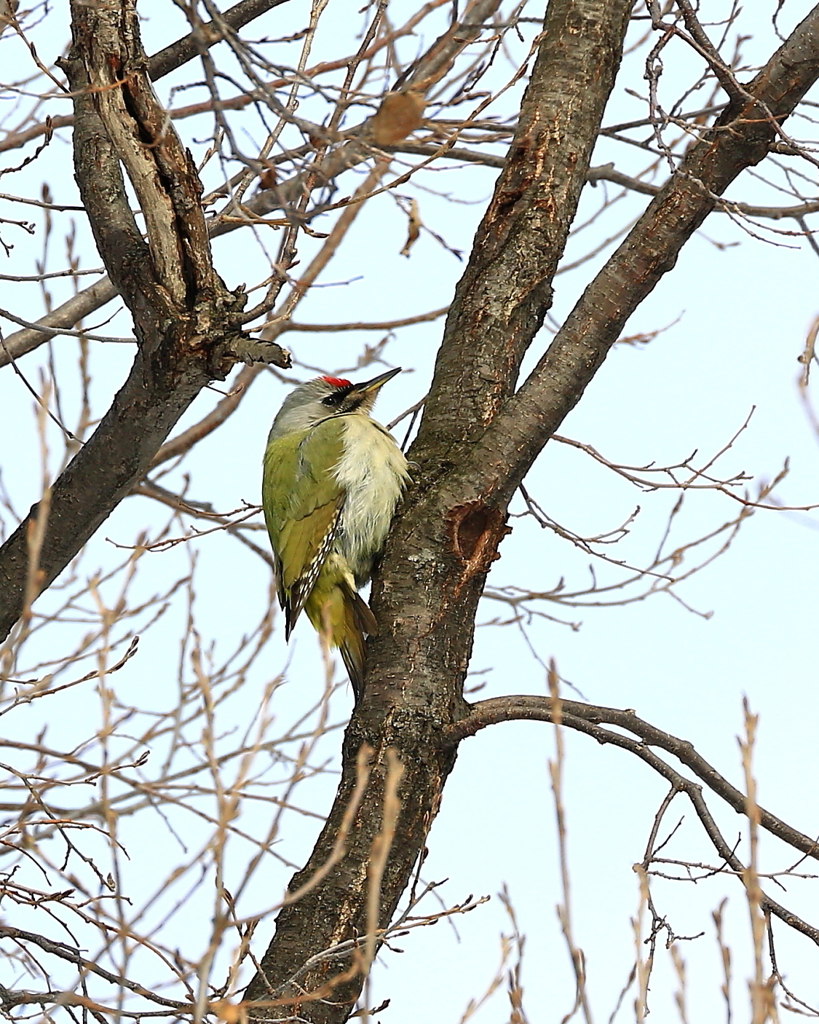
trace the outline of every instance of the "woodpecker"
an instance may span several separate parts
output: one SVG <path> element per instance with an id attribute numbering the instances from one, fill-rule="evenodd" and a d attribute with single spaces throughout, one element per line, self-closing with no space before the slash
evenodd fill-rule
<path id="1" fill-rule="evenodd" d="M 358 701 L 362 689 L 364 665 L 364 638 L 378 630 L 374 615 L 357 590 L 367 582 L 386 539 L 395 508 L 409 477 L 407 461 L 389 432 L 369 415 L 380 388 L 400 371 L 398 367 L 361 384 L 326 375 L 298 386 L 288 395 L 273 422 L 263 460 L 262 505 L 274 555 L 279 603 L 285 612 L 285 636 L 287 641 L 303 608 L 314 628 L 340 650 Z"/>

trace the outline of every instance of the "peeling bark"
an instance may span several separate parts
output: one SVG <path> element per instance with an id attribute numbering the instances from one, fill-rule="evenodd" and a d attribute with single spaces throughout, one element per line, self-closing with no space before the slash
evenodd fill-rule
<path id="1" fill-rule="evenodd" d="M 190 158 L 152 93 L 133 0 L 97 6 L 76 0 L 72 4 L 73 47 L 63 66 L 75 95 L 74 157 L 77 183 L 108 273 L 133 315 L 139 350 L 129 375 L 97 429 L 54 484 L 49 498 L 45 538 L 36 564 L 31 564 L 28 537 L 42 510 L 37 504 L 0 550 L 0 638 L 4 638 L 24 611 L 27 600 L 46 589 L 146 472 L 154 455 L 182 414 L 210 379 L 223 379 L 237 359 L 232 351 L 241 349 L 240 319 L 246 296 L 229 292 L 213 270 L 206 228 L 199 200 L 201 187 Z M 128 204 L 122 167 L 126 167 L 147 218 L 148 238 L 144 240 Z M 283 351 L 270 349 L 270 357 L 282 364 Z"/>

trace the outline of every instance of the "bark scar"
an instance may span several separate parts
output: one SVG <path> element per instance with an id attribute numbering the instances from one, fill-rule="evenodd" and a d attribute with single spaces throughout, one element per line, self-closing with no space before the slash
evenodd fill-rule
<path id="1" fill-rule="evenodd" d="M 453 507 L 447 517 L 447 530 L 453 551 L 461 563 L 461 570 L 455 588 L 455 595 L 477 574 L 486 574 L 493 562 L 500 557 L 497 548 L 504 537 L 512 530 L 506 523 L 506 516 L 499 508 L 486 506 L 480 499 Z"/>

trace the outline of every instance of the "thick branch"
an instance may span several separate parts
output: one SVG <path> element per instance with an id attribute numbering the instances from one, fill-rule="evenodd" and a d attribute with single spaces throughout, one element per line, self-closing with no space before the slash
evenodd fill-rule
<path id="1" fill-rule="evenodd" d="M 110 278 L 106 276 L 76 294 L 36 322 L 44 327 L 73 329 L 74 325 L 116 297 L 118 293 Z M 54 336 L 54 332 L 37 330 L 35 326 L 14 332 L 7 337 L 0 352 L 0 368 L 40 346 Z"/>
<path id="2" fill-rule="evenodd" d="M 619 66 L 624 36 L 632 6 L 627 0 L 555 0 L 549 5 L 544 34 L 521 109 L 515 134 L 491 201 L 477 233 L 467 268 L 459 283 L 449 313 L 430 395 L 412 456 L 427 470 L 430 463 L 438 470 L 459 459 L 458 445 L 481 433 L 515 385 L 521 359 L 541 325 L 552 300 L 551 283 L 567 240 L 603 114 Z M 450 450 L 445 458 L 434 440 L 445 426 Z"/>
<path id="3" fill-rule="evenodd" d="M 690 150 L 677 173 L 663 187 L 632 230 L 588 288 L 519 392 L 509 401 L 471 453 L 461 477 L 480 493 L 497 495 L 501 502 L 507 501 L 547 441 L 579 399 L 620 334 L 629 317 L 675 263 L 681 249 L 714 208 L 719 197 L 743 170 L 762 161 L 778 136 L 779 128 L 819 76 L 819 8 L 814 8 L 746 89 L 755 100 L 730 103 L 706 137 Z"/>
<path id="4" fill-rule="evenodd" d="M 455 750 L 443 748 L 438 741 L 441 723 L 396 711 L 388 720 L 355 714 L 344 738 L 342 779 L 331 813 L 307 865 L 290 881 L 289 893 L 304 891 L 297 901 L 284 906 L 278 917 L 276 935 L 261 961 L 260 970 L 244 993 L 250 1018 L 268 1019 L 294 1018 L 322 1024 L 347 1020 L 361 987 L 360 960 L 348 947 L 340 956 L 324 958 L 306 972 L 303 967 L 312 956 L 352 938 L 363 938 L 367 933 L 366 906 L 369 883 L 368 869 L 381 828 L 389 750 L 396 750 L 404 768 L 399 820 L 381 884 L 379 928 L 388 926 L 426 839 L 437 805 L 430 803 L 430 793 L 440 793 L 455 759 Z M 347 841 L 343 859 L 333 864 L 335 846 L 355 791 L 359 751 L 366 743 L 374 747 L 368 789 L 346 828 Z M 270 1005 L 271 1000 L 283 1000 L 283 1005 Z"/>
<path id="5" fill-rule="evenodd" d="M 191 32 L 149 58 L 148 73 L 152 81 L 156 81 L 199 55 L 203 47 L 208 48 L 225 38 L 221 26 L 212 21 L 203 24 L 199 29 Z M 261 15 L 289 1 L 287 0 L 242 0 L 220 15 L 220 22 L 237 31 Z"/>
<path id="6" fill-rule="evenodd" d="M 145 301 L 153 310 L 167 309 L 169 297 L 176 307 L 171 316 L 186 305 L 188 296 L 209 293 L 213 286 L 213 271 L 201 201 L 201 186 L 191 158 L 167 120 L 145 72 L 147 62 L 139 40 L 136 12 L 129 3 L 122 8 L 93 4 L 83 18 L 73 19 L 74 58 L 64 64 L 72 90 L 78 95 L 75 104 L 75 163 L 80 190 L 90 217 L 97 244 L 114 281 L 130 309 L 145 309 Z M 135 253 L 142 253 L 143 243 L 124 196 L 116 195 L 117 218 L 131 220 L 122 250 L 116 245 L 117 239 L 98 205 L 107 198 L 108 181 L 98 184 L 93 173 L 94 155 L 87 152 L 95 140 L 105 147 L 108 161 L 121 161 L 134 188 L 145 222 L 154 282 L 149 282 Z M 88 196 L 96 204 L 92 212 L 88 205 Z"/>
<path id="7" fill-rule="evenodd" d="M 199 198 L 199 183 L 186 153 L 155 99 L 147 79 L 133 0 L 119 0 L 117 5 L 90 5 L 77 0 L 72 5 L 74 47 L 65 65 L 75 97 L 75 170 L 78 184 L 103 261 L 134 317 L 139 350 L 128 378 L 97 429 L 53 486 L 44 542 L 36 565 L 30 561 L 28 538 L 41 510 L 37 505 L 0 550 L 0 637 L 5 637 L 25 608 L 25 592 L 36 595 L 47 588 L 145 472 L 162 442 L 201 389 L 214 376 L 224 376 L 232 365 L 243 295 L 229 293 L 213 271 Z M 137 188 L 142 204 L 153 209 L 146 244 L 130 211 L 119 160 L 141 181 Z"/>

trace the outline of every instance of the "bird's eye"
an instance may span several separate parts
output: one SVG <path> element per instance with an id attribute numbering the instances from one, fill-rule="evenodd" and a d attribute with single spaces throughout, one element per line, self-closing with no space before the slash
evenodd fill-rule
<path id="1" fill-rule="evenodd" d="M 344 391 L 334 391 L 323 398 L 321 403 L 333 407 L 338 406 L 341 402 L 344 396 Z"/>

